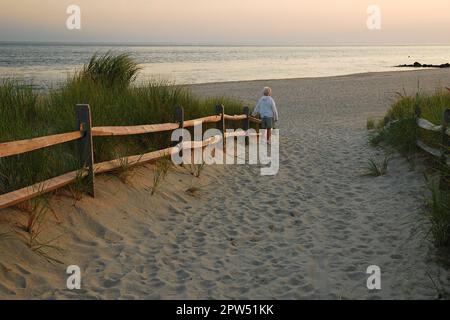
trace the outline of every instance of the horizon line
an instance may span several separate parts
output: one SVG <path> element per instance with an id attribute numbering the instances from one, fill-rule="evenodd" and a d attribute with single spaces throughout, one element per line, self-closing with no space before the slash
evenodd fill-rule
<path id="1" fill-rule="evenodd" d="M 23 44 L 32 45 L 61 45 L 74 46 L 78 45 L 95 46 L 194 46 L 220 46 L 240 46 L 277 47 L 314 47 L 353 46 L 450 46 L 450 43 L 443 42 L 429 43 L 417 43 L 413 42 L 409 43 L 368 42 L 332 42 L 326 43 L 322 42 L 316 43 L 273 43 L 229 42 L 169 42 L 135 41 L 52 41 L 30 40 L 0 40 L 0 45 L 19 45 Z"/>

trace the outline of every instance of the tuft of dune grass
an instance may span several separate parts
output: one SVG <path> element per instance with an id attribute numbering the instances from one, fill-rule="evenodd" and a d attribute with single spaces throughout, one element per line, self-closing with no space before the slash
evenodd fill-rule
<path id="1" fill-rule="evenodd" d="M 431 223 L 430 233 L 432 234 L 434 244 L 438 247 L 446 247 L 450 246 L 450 193 L 447 191 L 440 190 L 439 183 L 439 179 L 427 177 L 428 186 L 430 190 L 431 195 L 427 202 L 427 215 Z"/>
<path id="2" fill-rule="evenodd" d="M 366 166 L 366 174 L 364 175 L 370 176 L 377 177 L 386 175 L 388 171 L 388 167 L 390 159 L 388 156 L 385 156 L 383 160 L 384 161 L 378 162 L 372 159 L 369 159 Z"/>
<path id="3" fill-rule="evenodd" d="M 78 75 L 82 78 L 88 78 L 94 82 L 99 84 L 106 85 L 110 87 L 116 86 L 120 88 L 129 86 L 136 78 L 141 68 L 135 60 L 130 55 L 125 53 L 116 55 L 109 51 L 103 55 L 94 54 L 90 60 L 89 63 L 84 66 L 83 71 Z"/>
<path id="4" fill-rule="evenodd" d="M 376 121 L 374 119 L 371 118 L 367 119 L 367 121 L 366 126 L 367 130 L 372 130 L 376 128 Z"/>

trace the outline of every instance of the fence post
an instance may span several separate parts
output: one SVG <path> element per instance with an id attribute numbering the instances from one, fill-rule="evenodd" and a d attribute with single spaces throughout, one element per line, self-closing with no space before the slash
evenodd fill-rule
<path id="1" fill-rule="evenodd" d="M 175 122 L 179 124 L 179 129 L 183 129 L 184 127 L 184 108 L 181 106 L 177 106 L 175 109 Z M 173 141 L 173 146 L 175 146 L 179 144 L 181 145 L 183 142 L 183 135 L 181 135 L 178 142 Z M 181 147 L 179 155 L 181 159 L 183 156 L 183 150 Z"/>
<path id="2" fill-rule="evenodd" d="M 419 135 L 420 129 L 418 125 L 418 122 L 421 116 L 421 109 L 419 105 L 417 104 L 416 103 L 414 118 L 415 123 L 414 130 L 414 135 L 415 139 L 414 144 L 415 142 L 415 148 L 417 148 L 417 143 L 419 139 Z M 414 149 L 414 158 L 415 156 L 415 150 L 417 149 Z"/>
<path id="3" fill-rule="evenodd" d="M 421 116 L 421 109 L 419 105 L 416 105 L 415 112 L 415 119 L 418 120 Z"/>
<path id="4" fill-rule="evenodd" d="M 78 147 L 79 157 L 82 166 L 88 170 L 88 188 L 87 193 L 93 197 L 95 196 L 94 187 L 94 163 L 93 148 L 92 131 L 91 133 L 92 125 L 90 106 L 87 104 L 77 104 L 75 110 L 76 108 L 77 126 L 78 130 L 84 131 L 84 135 L 78 142 Z"/>
<path id="5" fill-rule="evenodd" d="M 441 175 L 440 182 L 440 190 L 450 190 L 449 172 L 447 164 L 447 157 L 449 150 L 450 144 L 450 140 L 447 134 L 447 130 L 449 126 L 450 118 L 450 109 L 446 109 L 443 114 L 442 128 L 441 139 L 441 158 L 440 171 Z"/>
<path id="6" fill-rule="evenodd" d="M 216 124 L 216 128 L 222 132 L 223 145 L 223 149 L 226 150 L 226 146 L 225 127 L 225 119 L 224 115 L 225 113 L 224 109 L 224 105 L 220 104 L 222 105 L 217 105 L 215 108 L 215 114 L 221 116 L 221 120 Z"/>
<path id="7" fill-rule="evenodd" d="M 221 116 L 221 120 L 218 122 L 217 123 L 216 128 L 222 132 L 223 135 L 225 131 L 225 119 L 224 115 L 225 111 L 224 110 L 224 106 L 222 105 L 217 105 L 215 109 L 215 114 Z"/>
<path id="8" fill-rule="evenodd" d="M 244 107 L 243 112 L 246 117 L 243 121 L 242 127 L 243 125 L 243 130 L 247 133 L 250 128 L 250 121 L 249 116 L 250 112 L 249 107 Z M 246 136 L 245 141 L 246 145 L 250 144 L 249 143 L 249 138 L 250 137 Z"/>

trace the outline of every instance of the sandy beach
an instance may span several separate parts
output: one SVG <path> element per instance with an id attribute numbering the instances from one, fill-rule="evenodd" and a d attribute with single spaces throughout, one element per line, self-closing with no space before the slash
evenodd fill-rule
<path id="1" fill-rule="evenodd" d="M 366 120 L 370 117 L 382 117 L 395 98 L 395 92 L 416 93 L 418 82 L 422 91 L 429 91 L 450 84 L 450 72 L 446 70 L 423 70 L 320 78 L 217 83 L 190 86 L 194 92 L 203 96 L 229 96 L 245 101 L 252 109 L 264 86 L 272 86 L 280 115 L 280 173 L 274 177 L 261 177 L 258 167 L 248 165 L 205 168 L 199 180 L 183 168 L 173 168 L 154 196 L 149 195 L 153 172 L 151 164 L 136 169 L 126 184 L 113 175 L 98 176 L 95 200 L 86 196 L 78 202 L 61 192 L 50 201 L 54 211 L 45 227 L 45 238 L 57 238 L 54 244 L 63 249 L 63 256 L 54 255 L 64 263 L 52 265 L 29 250 L 13 231 L 0 247 L 0 299 L 296 299 L 435 299 L 438 293 L 436 286 L 450 291 L 449 257 L 436 251 L 427 239 L 428 225 L 424 205 L 426 189 L 420 163 L 413 169 L 403 157 L 394 154 L 387 175 L 377 178 L 362 176 L 368 159 L 384 157 L 384 149 L 369 147 Z M 0 234 L 25 221 L 26 214 L 16 209 L 6 209 L 0 213 Z M 66 288 L 66 267 L 77 264 L 82 270 L 82 290 L 71 291 Z M 382 290 L 368 291 L 366 268 L 371 265 L 379 265 L 382 273 Z"/>

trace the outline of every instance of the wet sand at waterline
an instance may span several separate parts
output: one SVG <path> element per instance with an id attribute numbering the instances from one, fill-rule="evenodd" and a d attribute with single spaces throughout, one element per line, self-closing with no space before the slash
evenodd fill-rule
<path id="1" fill-rule="evenodd" d="M 280 171 L 276 177 L 262 177 L 257 166 L 205 167 L 200 179 L 194 177 L 184 168 L 173 168 L 154 196 L 148 191 L 153 182 L 151 165 L 137 168 L 126 184 L 111 175 L 98 176 L 96 185 L 97 197 L 93 199 L 86 196 L 74 205 L 73 199 L 63 194 L 56 195 L 51 203 L 55 213 L 45 227 L 45 238 L 60 236 L 54 243 L 64 249 L 63 265 L 51 265 L 33 253 L 14 235 L 2 241 L 0 249 L 0 298 L 25 298 L 222 299 L 234 298 L 255 299 L 383 298 L 388 299 L 437 298 L 435 284 L 450 290 L 448 266 L 426 238 L 429 226 L 424 209 L 425 185 L 420 165 L 413 169 L 402 157 L 394 155 L 387 176 L 375 178 L 362 175 L 368 159 L 385 157 L 383 149 L 370 147 L 367 141 L 366 118 L 383 116 L 398 91 L 416 92 L 418 80 L 423 91 L 450 84 L 450 72 L 442 69 L 410 72 L 378 73 L 326 78 L 219 83 L 190 86 L 200 95 L 224 95 L 239 98 L 253 105 L 265 85 L 272 86 L 280 115 Z M 65 268 L 69 265 L 79 265 L 82 272 L 82 291 L 67 291 Z M 370 292 L 366 287 L 368 265 L 379 265 L 382 273 L 382 290 Z M 25 219 L 25 213 L 10 209 L 1 211 L 0 233 Z"/>

